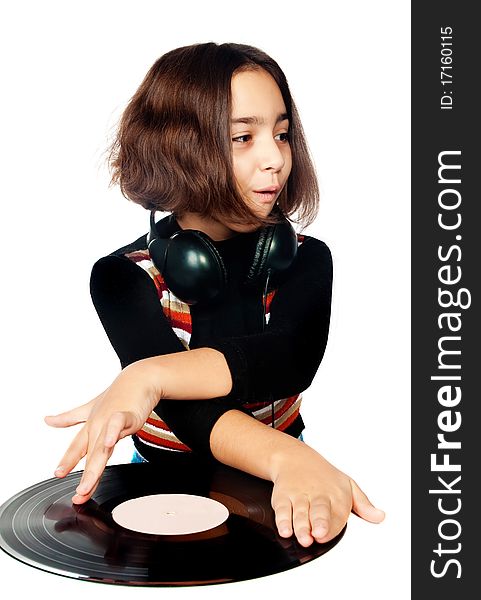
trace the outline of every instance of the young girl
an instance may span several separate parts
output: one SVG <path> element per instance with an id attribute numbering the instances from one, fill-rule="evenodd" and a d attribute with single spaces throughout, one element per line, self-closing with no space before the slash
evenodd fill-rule
<path id="1" fill-rule="evenodd" d="M 180 48 L 165 54 L 153 65 L 124 112 L 110 156 L 114 182 L 118 183 L 124 196 L 151 211 L 150 233 L 98 261 L 91 272 L 91 295 L 101 321 L 122 365 L 122 372 L 104 392 L 87 404 L 46 420 L 51 426 L 62 427 L 84 422 L 54 474 L 63 478 L 86 456 L 85 469 L 72 502 L 82 504 L 92 496 L 118 439 L 133 434 L 137 460 L 160 463 L 167 450 L 203 455 L 273 482 L 272 503 L 280 536 L 294 535 L 303 546 L 331 540 L 342 530 L 351 511 L 376 524 L 384 518 L 355 483 L 299 438 L 304 427 L 300 414 L 301 392 L 309 386 L 322 359 L 327 339 L 330 313 L 332 268 L 329 250 L 321 240 L 295 234 L 288 217 L 306 226 L 315 218 L 318 202 L 318 187 L 299 118 L 284 74 L 275 61 L 260 50 L 246 45 L 206 43 Z M 171 213 L 155 223 L 155 211 Z"/>

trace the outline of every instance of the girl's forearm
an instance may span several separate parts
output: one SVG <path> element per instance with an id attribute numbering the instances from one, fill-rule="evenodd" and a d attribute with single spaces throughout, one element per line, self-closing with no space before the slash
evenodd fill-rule
<path id="1" fill-rule="evenodd" d="M 159 399 L 184 400 L 202 400 L 226 396 L 232 390 L 232 377 L 224 355 L 215 349 L 207 348 L 200 348 L 189 351 L 163 355 L 141 360 L 131 365 L 125 369 L 133 368 L 144 372 L 145 380 L 154 391 L 154 396 Z"/>
<path id="2" fill-rule="evenodd" d="M 212 453 L 216 459 L 225 464 L 264 479 L 275 482 L 279 471 L 286 462 L 293 459 L 298 460 L 314 458 L 323 460 L 319 454 L 307 445 L 289 435 L 269 427 L 246 414 L 236 410 L 230 410 L 221 416 L 213 427 L 210 438 L 210 445 Z"/>

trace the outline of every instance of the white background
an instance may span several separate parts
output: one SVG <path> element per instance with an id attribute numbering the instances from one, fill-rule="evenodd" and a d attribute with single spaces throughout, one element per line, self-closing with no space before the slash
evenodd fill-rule
<path id="1" fill-rule="evenodd" d="M 46 587 L 53 598 L 120 598 L 159 595 L 175 599 L 236 597 L 316 598 L 337 599 L 358 598 L 404 600 L 410 596 L 410 396 L 409 384 L 410 140 L 410 17 L 408 1 L 308 1 L 176 2 L 115 0 L 72 2 L 30 0 L 1 5 L 1 238 L 2 247 L 1 356 L 2 433 L 0 437 L 1 483 L 0 503 L 26 487 L 50 477 L 73 432 L 48 429 L 42 418 L 89 400 L 111 382 L 119 366 L 90 301 L 88 282 L 94 260 L 146 232 L 149 214 L 110 188 L 104 153 L 120 113 L 156 57 L 173 48 L 197 42 L 239 42 L 258 46 L 275 58 L 286 73 L 304 125 L 321 184 L 322 200 L 319 218 L 307 232 L 323 239 L 332 249 L 335 269 L 332 322 L 326 355 L 312 386 L 304 393 L 305 440 L 358 482 L 375 504 L 388 513 L 384 524 L 373 526 L 351 516 L 346 534 L 333 551 L 301 567 L 265 578 L 219 586 L 155 590 L 90 584 L 38 571 L 0 553 L 0 577 L 4 587 L 13 582 L 17 593 Z M 128 461 L 128 442 L 120 444 L 111 462 Z"/>

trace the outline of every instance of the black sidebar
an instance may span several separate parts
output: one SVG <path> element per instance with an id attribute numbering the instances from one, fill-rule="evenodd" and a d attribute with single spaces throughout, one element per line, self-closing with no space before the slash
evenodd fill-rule
<path id="1" fill-rule="evenodd" d="M 481 421 L 478 417 L 481 400 L 478 378 L 481 374 L 480 328 L 481 223 L 480 212 L 481 144 L 479 91 L 481 23 L 475 16 L 476 3 L 444 1 L 412 2 L 412 595 L 413 599 L 459 600 L 480 597 L 480 494 L 479 487 L 481 450 Z"/>

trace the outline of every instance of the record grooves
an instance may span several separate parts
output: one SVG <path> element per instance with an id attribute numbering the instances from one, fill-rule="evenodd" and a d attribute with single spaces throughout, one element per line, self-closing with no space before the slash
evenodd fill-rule
<path id="1" fill-rule="evenodd" d="M 217 463 L 215 465 L 186 460 L 170 453 L 161 464 L 128 464 L 108 466 L 93 497 L 86 505 L 76 506 L 71 501 L 82 472 L 75 472 L 63 479 L 50 479 L 36 484 L 16 494 L 0 507 L 0 547 L 15 559 L 42 570 L 72 578 L 112 584 L 150 586 L 180 586 L 222 583 L 245 580 L 269 575 L 301 565 L 327 552 L 341 539 L 344 530 L 331 542 L 303 548 L 294 538 L 284 539 L 278 536 L 270 501 L 272 484 Z M 209 530 L 192 534 L 170 535 L 144 534 L 124 528 L 112 520 L 112 510 L 123 501 L 142 496 L 174 493 L 202 496 L 216 500 L 227 507 L 230 513 L 225 522 Z"/>

